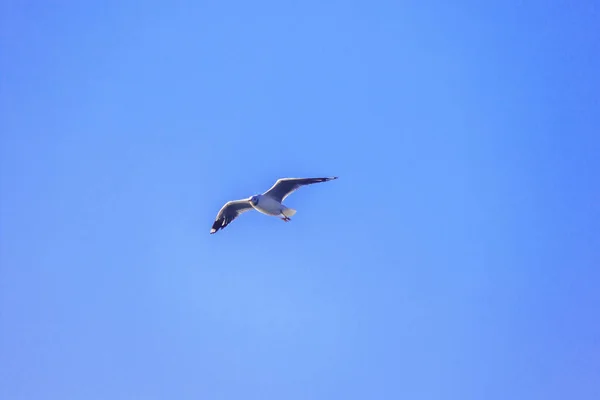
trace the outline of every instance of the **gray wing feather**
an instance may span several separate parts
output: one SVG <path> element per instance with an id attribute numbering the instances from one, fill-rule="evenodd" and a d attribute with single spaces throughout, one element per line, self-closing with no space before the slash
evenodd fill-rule
<path id="1" fill-rule="evenodd" d="M 302 186 L 333 180 L 339 177 L 324 177 L 322 178 L 284 178 L 280 179 L 267 191 L 263 195 L 269 196 L 281 202 L 288 196 Z"/>
<path id="2" fill-rule="evenodd" d="M 244 212 L 252 210 L 253 208 L 248 198 L 243 200 L 231 201 L 227 203 L 222 207 L 217 216 L 212 226 L 210 233 L 213 234 L 219 230 L 224 228 L 236 218 Z"/>

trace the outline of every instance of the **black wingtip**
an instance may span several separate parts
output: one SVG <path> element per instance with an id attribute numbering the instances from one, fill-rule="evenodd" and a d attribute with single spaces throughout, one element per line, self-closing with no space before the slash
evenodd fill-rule
<path id="1" fill-rule="evenodd" d="M 220 220 L 216 220 L 213 224 L 211 228 L 210 233 L 211 235 L 223 228 L 222 221 Z"/>

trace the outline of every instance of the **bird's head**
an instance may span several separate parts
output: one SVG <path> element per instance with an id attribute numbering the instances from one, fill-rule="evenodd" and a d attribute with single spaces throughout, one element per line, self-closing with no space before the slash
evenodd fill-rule
<path id="1" fill-rule="evenodd" d="M 250 200 L 252 204 L 252 205 L 256 206 L 257 205 L 259 200 L 257 195 L 253 195 L 255 196 L 252 196 Z"/>

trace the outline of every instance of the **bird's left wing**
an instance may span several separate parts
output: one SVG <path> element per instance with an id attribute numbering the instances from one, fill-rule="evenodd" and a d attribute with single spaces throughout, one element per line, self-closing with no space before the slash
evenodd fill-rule
<path id="1" fill-rule="evenodd" d="M 339 178 L 337 177 L 323 177 L 321 178 L 283 178 L 278 180 L 264 195 L 269 196 L 281 202 L 288 196 L 299 188 L 303 186 L 318 183 L 325 182 Z"/>
<path id="2" fill-rule="evenodd" d="M 253 209 L 249 199 L 242 199 L 244 200 L 239 200 L 227 202 L 221 209 L 218 214 L 213 224 L 211 229 L 210 234 L 214 234 L 220 229 L 224 228 L 236 218 L 243 213 L 252 209 Z"/>

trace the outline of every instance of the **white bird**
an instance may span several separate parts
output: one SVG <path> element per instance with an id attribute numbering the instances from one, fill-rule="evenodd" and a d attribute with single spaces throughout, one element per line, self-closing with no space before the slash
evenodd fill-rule
<path id="1" fill-rule="evenodd" d="M 210 230 L 210 234 L 214 234 L 220 229 L 224 228 L 240 215 L 245 212 L 254 209 L 266 215 L 273 216 L 277 216 L 285 222 L 289 222 L 291 217 L 296 213 L 296 209 L 288 208 L 282 204 L 285 198 L 302 186 L 338 179 L 338 177 L 326 177 L 324 178 L 284 178 L 280 179 L 267 191 L 262 194 L 256 195 L 249 198 L 227 202 L 220 210 Z"/>

